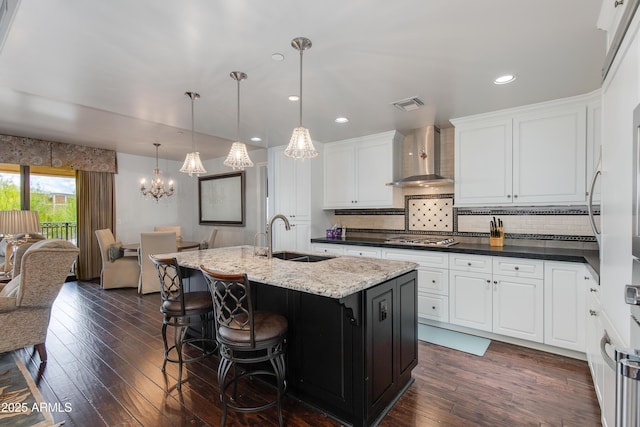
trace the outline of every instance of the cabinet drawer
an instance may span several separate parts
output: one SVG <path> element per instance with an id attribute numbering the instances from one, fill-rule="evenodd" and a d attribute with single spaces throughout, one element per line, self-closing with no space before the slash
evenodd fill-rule
<path id="1" fill-rule="evenodd" d="M 449 255 L 448 253 L 433 251 L 412 250 L 392 249 L 383 249 L 383 257 L 387 259 L 405 261 L 409 261 L 417 263 L 421 266 L 427 267 L 448 268 L 448 260 Z"/>
<path id="2" fill-rule="evenodd" d="M 345 255 L 352 256 L 366 257 L 377 258 L 381 258 L 381 248 L 372 247 L 350 246 L 345 247 Z"/>
<path id="3" fill-rule="evenodd" d="M 340 255 L 344 254 L 344 249 L 341 245 L 323 244 L 319 244 L 315 243 L 311 245 L 311 250 L 315 252 L 319 252 L 327 254 L 333 254 Z"/>
<path id="4" fill-rule="evenodd" d="M 493 273 L 501 275 L 528 278 L 542 279 L 544 275 L 544 262 L 541 260 L 534 260 L 517 258 L 495 257 L 493 259 Z"/>
<path id="5" fill-rule="evenodd" d="M 422 293 L 418 293 L 418 317 L 444 322 L 449 322 L 448 301 L 448 297 L 444 296 Z"/>
<path id="6" fill-rule="evenodd" d="M 449 267 L 451 270 L 471 272 L 475 272 L 492 273 L 492 257 L 479 255 L 454 254 L 450 254 L 449 259 Z"/>
<path id="7" fill-rule="evenodd" d="M 448 270 L 444 269 L 432 269 L 418 268 L 418 292 L 424 292 L 435 293 L 441 295 L 448 295 L 449 289 L 449 285 Z"/>

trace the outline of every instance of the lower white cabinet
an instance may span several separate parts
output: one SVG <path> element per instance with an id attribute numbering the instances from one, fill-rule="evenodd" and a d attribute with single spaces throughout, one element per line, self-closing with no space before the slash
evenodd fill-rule
<path id="1" fill-rule="evenodd" d="M 543 343 L 544 325 L 544 294 L 541 261 L 516 258 L 505 259 L 497 257 L 457 254 L 450 254 L 450 322 L 457 325 L 474 328 L 507 336 Z M 494 267 L 503 274 L 493 274 Z M 511 269 L 496 266 L 509 264 Z"/>
<path id="2" fill-rule="evenodd" d="M 587 348 L 587 321 L 592 326 L 595 321 L 587 309 L 587 294 L 597 292 L 599 286 L 582 263 L 549 261 L 499 256 L 490 256 L 438 251 L 410 250 L 322 243 L 314 243 L 311 250 L 328 254 L 371 257 L 414 262 L 418 264 L 418 318 L 457 325 L 583 353 L 599 354 L 599 347 Z M 592 371 L 601 369 L 596 367 L 590 362 Z"/>
<path id="3" fill-rule="evenodd" d="M 345 249 L 344 255 L 351 256 L 367 257 L 376 258 L 381 258 L 381 249 L 377 247 L 361 246 L 355 246 L 347 245 Z"/>
<path id="4" fill-rule="evenodd" d="M 589 282 L 586 269 L 583 264 L 545 261 L 545 334 L 544 343 L 580 352 L 586 352 L 586 290 Z"/>
<path id="5" fill-rule="evenodd" d="M 314 252 L 318 252 L 333 255 L 344 255 L 344 247 L 341 245 L 332 244 L 328 244 L 312 243 L 311 246 L 311 250 Z"/>
<path id="6" fill-rule="evenodd" d="M 417 296 L 418 300 L 418 318 L 428 319 L 440 322 L 449 323 L 449 303 L 448 254 L 441 252 L 408 250 L 396 249 L 383 249 L 382 253 L 382 257 L 386 259 L 417 262 L 418 266 L 417 270 L 418 276 Z"/>

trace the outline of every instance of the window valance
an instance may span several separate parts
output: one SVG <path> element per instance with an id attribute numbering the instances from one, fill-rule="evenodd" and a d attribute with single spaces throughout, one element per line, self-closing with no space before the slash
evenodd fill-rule
<path id="1" fill-rule="evenodd" d="M 117 173 L 116 151 L 79 145 L 6 135 L 0 135 L 0 163 L 5 163 L 35 166 L 46 166 L 86 171 Z"/>

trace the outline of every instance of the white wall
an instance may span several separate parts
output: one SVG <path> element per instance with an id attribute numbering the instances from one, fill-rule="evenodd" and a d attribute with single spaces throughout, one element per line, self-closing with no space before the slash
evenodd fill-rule
<path id="1" fill-rule="evenodd" d="M 118 171 L 115 178 L 116 204 L 116 239 L 126 243 L 138 242 L 140 233 L 144 231 L 152 231 L 155 225 L 182 225 L 183 240 L 194 241 L 202 241 L 208 234 L 211 227 L 198 225 L 198 179 L 195 175 L 191 177 L 178 171 L 183 162 L 159 159 L 159 167 L 166 182 L 174 179 L 175 195 L 169 198 L 160 200 L 157 204 L 153 199 L 144 199 L 139 192 L 140 182 L 144 177 L 149 183 L 155 167 L 155 157 L 146 157 L 117 153 Z M 257 208 L 259 204 L 258 177 L 258 168 L 250 168 L 245 171 L 246 185 L 245 199 L 246 219 L 244 227 L 217 226 L 219 230 L 216 240 L 216 247 L 253 243 L 253 237 L 257 231 Z M 222 164 L 224 158 L 203 161 L 207 173 L 203 176 L 232 172 L 232 169 Z M 267 161 L 267 150 L 250 151 L 250 156 L 255 164 Z"/>

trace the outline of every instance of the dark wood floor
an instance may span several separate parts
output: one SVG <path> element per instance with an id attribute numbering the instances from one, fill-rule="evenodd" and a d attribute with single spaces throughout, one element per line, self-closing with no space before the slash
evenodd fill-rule
<path id="1" fill-rule="evenodd" d="M 162 351 L 158 294 L 139 297 L 133 289 L 103 291 L 94 283 L 68 282 L 63 288 L 54 306 L 47 342 L 49 361 L 38 386 L 46 402 L 69 408 L 69 412 L 54 412 L 54 419 L 66 426 L 218 426 L 221 412 L 217 392 L 216 361 L 213 357 L 190 367 L 182 391 L 165 391 L 176 383 L 177 367 L 169 363 L 166 377 L 161 373 Z M 413 373 L 415 381 L 382 422 L 381 426 L 600 426 L 600 413 L 586 363 L 494 341 L 483 358 L 421 342 L 419 346 L 419 364 Z M 334 420 L 291 399 L 286 399 L 284 409 L 285 423 L 290 426 L 340 426 Z M 228 426 L 262 426 L 277 425 L 274 409 L 259 414 L 247 415 L 231 413 Z M 271 391 L 258 383 L 240 389 L 240 393 L 258 401 L 269 398 Z M 27 361 L 29 353 L 22 350 L 19 355 Z M 35 379 L 36 369 L 32 364 L 30 370 Z"/>

